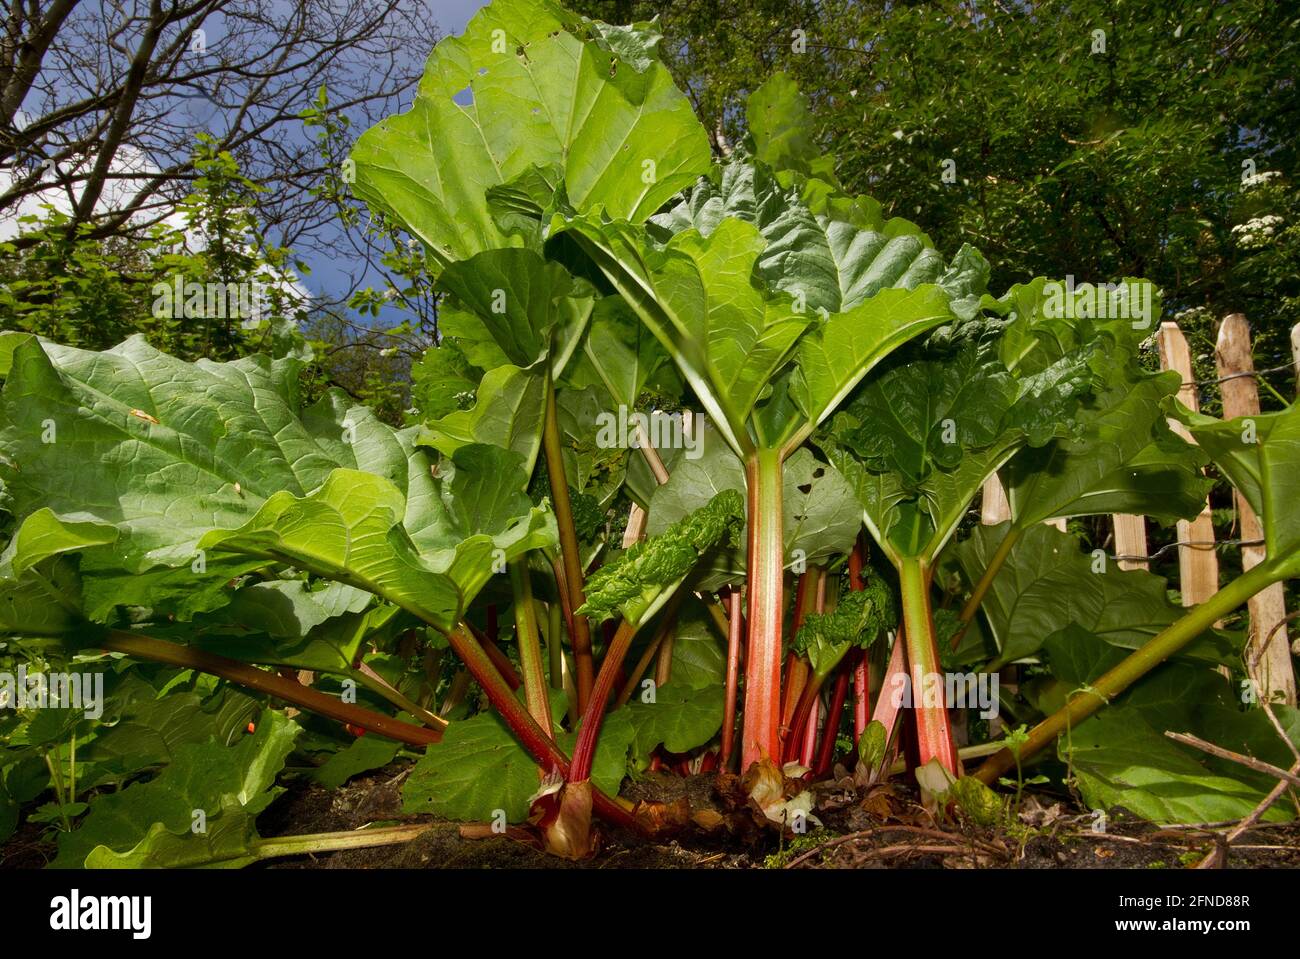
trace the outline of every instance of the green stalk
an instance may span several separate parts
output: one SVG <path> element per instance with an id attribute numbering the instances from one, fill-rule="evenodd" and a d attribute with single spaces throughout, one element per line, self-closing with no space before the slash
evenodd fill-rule
<path id="1" fill-rule="evenodd" d="M 538 626 L 527 559 L 523 558 L 510 562 L 508 567 L 514 602 L 516 633 L 525 698 L 529 712 L 548 736 L 553 736 L 547 685 L 539 637 Z"/>
<path id="2" fill-rule="evenodd" d="M 585 603 L 580 553 L 563 459 L 554 386 L 548 381 L 543 436 L 543 446 L 559 535 L 564 581 L 559 591 L 569 616 L 577 677 L 578 709 L 584 712 L 591 695 L 594 669 L 590 628 L 587 619 L 575 612 Z"/>
<path id="3" fill-rule="evenodd" d="M 990 559 L 979 580 L 975 585 L 971 595 L 961 610 L 960 617 L 961 627 L 952 640 L 952 648 L 956 648 L 963 636 L 969 624 L 973 620 L 998 573 L 1023 533 L 1022 529 L 1012 526 L 1008 531 Z"/>
<path id="4" fill-rule="evenodd" d="M 775 449 L 759 448 L 746 459 L 748 504 L 748 541 L 747 545 L 748 595 L 747 618 L 749 633 L 745 675 L 745 694 L 741 750 L 741 771 L 766 757 L 776 763 L 780 759 L 782 601 L 783 597 L 783 501 L 781 452 Z"/>
<path id="5" fill-rule="evenodd" d="M 258 841 L 255 845 L 253 852 L 256 859 L 261 860 L 284 856 L 309 854 L 398 844 L 410 841 L 433 827 L 433 823 L 420 823 L 368 829 L 363 829 L 292 836 Z"/>
<path id="6" fill-rule="evenodd" d="M 67 802 L 65 802 L 62 777 L 58 760 L 51 757 L 51 751 L 47 749 L 44 753 L 44 758 L 51 775 L 61 818 L 65 831 L 72 832 L 72 827 L 66 811 Z"/>
<path id="7" fill-rule="evenodd" d="M 957 776 L 959 767 L 943 696 L 942 674 L 930 603 L 930 570 L 923 560 L 915 557 L 903 557 L 898 565 L 908 667 L 911 679 L 912 706 L 915 714 L 920 765 L 924 765 L 936 757 L 949 773 Z M 925 705 L 924 698 L 938 676 L 938 704 Z"/>
<path id="8" fill-rule="evenodd" d="M 1027 758 L 1051 743 L 1063 732 L 1074 727 L 1113 699 L 1155 667 L 1162 663 L 1257 593 L 1291 574 L 1285 562 L 1266 561 L 1241 575 L 1140 647 L 1084 690 L 1075 693 L 1066 705 L 1033 728 L 1017 753 L 1020 760 Z M 975 777 L 990 785 L 1016 765 L 1017 755 L 1007 748 L 986 759 L 975 773 Z"/>

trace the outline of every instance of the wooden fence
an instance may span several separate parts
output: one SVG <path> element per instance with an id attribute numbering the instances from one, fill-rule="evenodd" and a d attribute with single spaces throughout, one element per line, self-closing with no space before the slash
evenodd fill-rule
<path id="1" fill-rule="evenodd" d="M 1296 680 L 1292 664 L 1283 586 L 1277 583 L 1249 600 L 1250 633 L 1244 661 L 1248 673 L 1255 681 L 1259 695 L 1294 706 L 1296 702 Z M 1216 346 L 1216 363 L 1225 419 L 1261 413 L 1247 320 L 1241 313 L 1226 315 L 1220 326 Z M 1183 604 L 1188 607 L 1202 602 L 1218 589 L 1220 571 L 1209 501 L 1193 521 L 1178 521 L 1179 587 Z M 1178 399 L 1194 411 L 1199 405 L 1188 342 L 1175 322 L 1163 322 L 1157 335 L 1161 368 L 1176 370 L 1184 381 Z M 1112 517 L 1115 554 L 1122 569 L 1145 569 L 1149 566 L 1145 516 L 1117 514 Z M 1261 562 L 1265 556 L 1259 519 L 1244 498 L 1234 492 L 1235 540 L 1241 543 L 1242 567 L 1247 570 Z M 1010 520 L 1009 503 L 996 475 L 984 485 L 980 520 L 987 526 Z M 1298 384 L 1300 380 L 1300 323 L 1290 333 Z M 1170 420 L 1171 427 L 1189 441 L 1193 439 L 1182 424 Z M 1064 520 L 1053 523 L 1064 529 Z"/>

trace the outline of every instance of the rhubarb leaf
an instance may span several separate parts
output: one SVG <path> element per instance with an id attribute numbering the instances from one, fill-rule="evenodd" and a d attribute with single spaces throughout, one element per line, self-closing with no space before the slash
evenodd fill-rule
<path id="1" fill-rule="evenodd" d="M 1117 805 L 1156 823 L 1198 823 L 1242 820 L 1263 799 L 1265 789 L 1211 769 L 1195 751 L 1175 743 L 1150 724 L 1141 709 L 1115 706 L 1094 715 L 1057 741 L 1060 758 L 1068 763 L 1085 801 L 1093 808 L 1108 809 Z M 1265 821 L 1283 821 L 1293 817 L 1279 802 L 1264 815 Z"/>
<path id="2" fill-rule="evenodd" d="M 642 229 L 629 223 L 591 215 L 566 219 L 556 217 L 552 230 L 574 237 L 672 357 L 727 443 L 740 455 L 750 446 L 744 422 L 773 375 L 786 363 L 810 319 L 797 313 L 789 296 L 768 296 L 754 280 L 754 266 L 764 242 L 755 227 L 734 219 L 725 219 L 706 237 L 692 229 L 674 236 L 661 248 Z"/>
<path id="3" fill-rule="evenodd" d="M 53 868 L 81 867 L 94 853 L 97 865 L 108 865 L 114 853 L 127 853 L 155 833 L 154 840 L 161 839 L 160 829 L 168 835 L 168 865 L 198 865 L 228 857 L 228 849 L 255 836 L 254 819 L 284 790 L 273 785 L 300 731 L 298 726 L 280 713 L 266 709 L 259 718 L 256 732 L 230 747 L 213 740 L 202 744 L 186 743 L 177 747 L 172 762 L 151 780 L 113 793 L 102 793 L 91 800 L 90 811 L 76 830 L 59 834 L 59 854 L 51 864 Z M 193 830 L 200 812 L 206 832 Z"/>
<path id="4" fill-rule="evenodd" d="M 531 799 L 538 790 L 541 771 L 496 714 L 485 712 L 465 720 L 454 722 L 446 730 L 441 742 L 428 746 L 403 788 L 403 810 L 408 813 L 430 813 L 456 820 L 491 821 L 500 809 L 509 822 L 522 822 L 528 817 Z M 626 710 L 615 710 L 603 721 L 592 768 L 592 784 L 611 795 L 616 794 L 626 772 L 626 755 L 633 733 Z M 565 712 L 563 698 L 552 694 L 551 708 L 557 719 Z M 561 734 L 559 745 L 570 751 L 576 738 L 573 733 Z"/>
<path id="5" fill-rule="evenodd" d="M 456 820 L 489 821 L 502 809 L 509 822 L 520 822 L 527 818 L 531 797 L 538 791 L 539 769 L 495 713 L 484 712 L 467 719 L 450 723 L 440 743 L 431 744 L 413 769 L 403 788 L 403 812 L 420 814 L 428 813 Z"/>
<path id="6" fill-rule="evenodd" d="M 1204 449 L 1257 513 L 1263 526 L 1268 556 L 1273 559 L 1300 557 L 1300 516 L 1294 506 L 1300 494 L 1300 408 L 1293 404 L 1282 411 L 1223 421 L 1179 408 L 1180 416 L 1189 427 L 1198 444 Z"/>
<path id="7" fill-rule="evenodd" d="M 1089 364 L 1097 344 L 1069 353 L 1034 374 L 1021 376 L 1002 365 L 999 354 L 1001 323 L 973 323 L 941 330 L 924 345 L 897 353 L 886 368 L 869 378 L 835 417 L 824 443 L 829 459 L 856 491 L 868 529 L 893 562 L 903 555 L 933 560 L 949 539 L 985 480 L 1025 445 L 1041 446 L 1073 429 L 1072 418 L 1080 400 L 1092 388 L 1093 376 Z"/>
<path id="8" fill-rule="evenodd" d="M 460 307 L 458 334 L 482 341 L 483 335 L 471 327 L 475 320 L 508 362 L 524 369 L 549 356 L 552 373 L 559 375 L 576 348 L 591 314 L 596 293 L 585 281 L 573 279 L 560 264 L 545 261 L 535 250 L 505 249 L 489 250 L 446 267 L 438 281 L 439 288 L 453 294 L 455 306 Z"/>
<path id="9" fill-rule="evenodd" d="M 523 492 L 517 457 L 495 448 L 475 446 L 460 450 L 453 475 L 441 483 L 438 495 L 424 504 L 438 519 L 418 532 L 418 543 L 400 523 L 407 505 L 399 490 L 382 477 L 351 470 L 335 470 L 317 492 L 301 498 L 288 492 L 274 493 L 247 523 L 236 529 L 211 531 L 199 543 L 200 548 L 267 557 L 374 593 L 447 632 L 455 627 L 465 608 L 497 568 L 533 549 L 555 544 L 554 519 L 544 510 L 532 508 Z"/>
<path id="10" fill-rule="evenodd" d="M 879 579 L 873 576 L 862 590 L 851 591 L 841 595 L 835 609 L 829 612 L 808 612 L 793 641 L 793 649 L 807 658 L 815 674 L 823 679 L 830 675 L 851 647 L 868 648 L 883 631 L 897 626 L 898 616 L 892 593 Z"/>
<path id="11" fill-rule="evenodd" d="M 471 406 L 483 374 L 467 357 L 454 338 L 447 334 L 443 325 L 443 338 L 437 346 L 428 348 L 421 358 L 412 364 L 411 373 L 412 406 L 425 418 L 435 420 Z"/>
<path id="12" fill-rule="evenodd" d="M 401 748 L 401 743 L 378 736 L 360 736 L 346 747 L 337 751 L 311 773 L 312 779 L 326 789 L 335 790 L 355 776 L 368 771 L 381 768 L 391 763 Z"/>
<path id="13" fill-rule="evenodd" d="M 1181 379 L 1175 371 L 1131 377 L 1118 370 L 1108 380 L 1108 387 L 1075 415 L 1080 427 L 1079 436 L 1062 438 L 1040 450 L 1027 449 L 1012 459 L 1003 472 L 1016 526 L 1022 528 L 1057 517 L 1127 513 L 1151 516 L 1165 523 L 1195 517 L 1203 507 L 1211 483 L 1200 474 L 1206 456 L 1169 430 L 1163 411 L 1166 399 L 1178 391 Z"/>
<path id="14" fill-rule="evenodd" d="M 1050 636 L 1073 624 L 1123 650 L 1139 648 L 1186 612 L 1169 601 L 1164 579 L 1142 570 L 1122 570 L 1107 558 L 1081 552 L 1077 539 L 1047 524 L 1037 524 L 1025 530 L 994 579 L 981 607 L 999 649 L 994 668 L 1034 654 Z M 969 582 L 978 581 L 1010 527 L 1008 522 L 994 526 L 975 526 L 970 537 L 953 548 L 953 556 Z M 1211 632 L 1183 650 L 1180 656 L 1210 663 L 1231 662 L 1238 651 L 1222 637 Z"/>
<path id="15" fill-rule="evenodd" d="M 440 265 L 466 259 L 477 253 L 517 244 L 492 215 L 486 196 L 489 187 L 507 183 L 532 168 L 562 170 L 564 193 L 576 209 L 603 208 L 616 218 L 642 220 L 709 168 L 709 148 L 706 134 L 664 65 L 646 55 L 652 39 L 636 30 L 596 28 L 547 0 L 496 0 L 473 17 L 462 35 L 441 40 L 429 60 L 411 110 L 384 120 L 361 136 L 354 150 L 357 195 L 421 239 Z M 613 50 L 633 54 L 629 63 Z"/>
<path id="16" fill-rule="evenodd" d="M 454 410 L 439 418 L 428 420 L 417 442 L 450 456 L 466 445 L 488 444 L 517 453 L 523 459 L 525 475 L 530 473 L 539 453 L 545 408 L 545 377 L 509 364 L 488 371 L 477 385 L 472 408 Z M 442 352 L 440 348 L 429 353 Z"/>
<path id="17" fill-rule="evenodd" d="M 633 745 L 633 761 L 637 768 L 644 768 L 655 748 L 661 745 L 670 753 L 683 754 L 707 743 L 721 728 L 725 691 L 723 686 L 711 686 L 700 689 L 692 689 L 684 685 L 671 683 L 655 690 L 653 703 L 634 700 L 627 707 L 636 735 Z"/>

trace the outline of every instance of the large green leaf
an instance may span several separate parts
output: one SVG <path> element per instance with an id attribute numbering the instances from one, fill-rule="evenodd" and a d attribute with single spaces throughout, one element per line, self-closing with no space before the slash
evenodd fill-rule
<path id="1" fill-rule="evenodd" d="M 1123 571 L 1115 563 L 1083 553 L 1076 538 L 1046 524 L 1037 524 L 1025 530 L 994 579 L 981 607 L 1000 651 L 994 662 L 998 666 L 1034 654 L 1050 636 L 1070 625 L 1077 626 L 1124 650 L 1137 649 L 1186 612 L 1169 601 L 1164 579 L 1142 570 Z M 1011 525 L 1005 523 L 994 526 L 978 526 L 952 552 L 968 582 L 977 582 Z M 1185 649 L 1182 655 L 1208 662 L 1221 662 L 1233 656 L 1234 650 L 1212 634 Z"/>
<path id="2" fill-rule="evenodd" d="M 169 835 L 171 857 L 176 865 L 199 865 L 217 859 L 228 859 L 229 846 L 247 842 L 255 835 L 254 820 L 283 789 L 273 785 L 300 731 L 298 726 L 278 712 L 265 711 L 257 724 L 257 731 L 231 747 L 215 741 L 200 744 L 184 743 L 176 748 L 173 760 L 152 780 L 92 799 L 89 813 L 76 831 L 60 834 L 58 855 L 51 865 L 55 868 L 81 867 L 99 848 L 108 853 L 127 853 L 159 830 Z M 203 811 L 207 831 L 193 831 L 196 811 Z M 113 856 L 101 854 L 108 861 Z"/>
<path id="3" fill-rule="evenodd" d="M 511 823 L 527 819 L 530 798 L 538 792 L 540 770 L 494 713 L 481 713 L 471 718 L 450 724 L 440 743 L 430 745 L 403 787 L 403 810 L 409 813 L 431 813 L 453 819 L 491 821 L 500 809 Z M 626 772 L 627 751 L 634 734 L 627 708 L 607 714 L 602 725 L 591 776 L 594 786 L 609 794 L 616 794 Z M 570 752 L 577 737 L 570 733 L 559 736 L 560 747 Z M 552 711 L 558 717 L 564 715 L 563 701 L 552 699 Z"/>
<path id="4" fill-rule="evenodd" d="M 1027 450 L 1014 457 L 1003 472 L 1016 526 L 1022 528 L 1056 517 L 1118 513 L 1148 515 L 1167 523 L 1199 514 L 1211 485 L 1200 473 L 1206 457 L 1171 431 L 1164 418 L 1164 401 L 1178 391 L 1181 377 L 1175 372 L 1129 375 L 1121 368 L 1115 370 L 1105 390 L 1078 412 L 1079 436 L 1059 439 L 1042 450 Z"/>
<path id="5" fill-rule="evenodd" d="M 685 753 L 708 742 L 721 728 L 725 690 L 721 685 L 694 689 L 685 684 L 671 683 L 655 691 L 654 702 L 633 701 L 627 708 L 635 730 L 634 761 L 643 766 L 655 748 L 661 745 L 670 753 Z"/>
<path id="6" fill-rule="evenodd" d="M 791 297 L 769 295 L 755 282 L 754 267 L 764 242 L 755 227 L 738 220 L 726 218 L 707 237 L 692 229 L 675 235 L 661 248 L 637 225 L 593 215 L 555 220 L 552 228 L 575 238 L 674 359 L 726 442 L 739 454 L 747 449 L 746 419 L 771 378 L 786 363 L 810 319 L 797 313 Z"/>
<path id="7" fill-rule="evenodd" d="M 1248 815 L 1259 803 L 1267 790 L 1211 769 L 1190 750 L 1175 743 L 1150 724 L 1140 708 L 1113 707 L 1094 715 L 1057 742 L 1062 761 L 1067 761 L 1086 802 L 1095 808 L 1121 807 L 1157 823 L 1238 821 Z M 1264 817 L 1268 822 L 1292 818 L 1282 804 L 1275 804 Z"/>
<path id="8" fill-rule="evenodd" d="M 517 458 L 493 447 L 467 447 L 457 461 L 478 460 L 476 470 L 458 469 L 443 485 L 442 496 L 428 505 L 440 507 L 440 522 L 420 531 L 418 544 L 400 523 L 407 506 L 399 490 L 381 476 L 350 470 L 335 470 L 317 492 L 302 498 L 287 492 L 275 493 L 247 523 L 236 529 L 211 531 L 200 541 L 199 548 L 247 554 L 287 563 L 376 594 L 445 631 L 454 628 L 466 606 L 493 573 L 529 550 L 555 544 L 554 522 L 548 511 L 532 507 L 522 492 Z"/>
<path id="9" fill-rule="evenodd" d="M 396 432 L 334 392 L 300 414 L 296 404 L 297 366 L 257 357 L 226 364 L 186 363 L 157 352 L 137 337 L 102 355 L 59 347 L 26 336 L 13 350 L 14 363 L 0 396 L 0 434 L 12 461 L 4 467 L 17 515 L 31 524 L 14 542 L 38 544 L 24 553 L 81 551 L 86 583 L 86 612 L 93 618 L 106 618 L 116 604 L 145 605 L 184 617 L 219 607 L 234 594 L 225 584 L 255 566 L 288 562 L 347 583 L 398 596 L 403 607 L 446 629 L 507 556 L 554 542 L 553 523 L 522 493 L 528 479 L 516 454 L 485 445 L 463 445 L 437 467 L 414 443 L 415 428 Z M 31 616 L 30 588 L 23 579 L 2 588 L 11 603 L 27 604 L 18 625 L 43 623 L 48 616 Z"/>
<path id="10" fill-rule="evenodd" d="M 464 446 L 475 444 L 489 444 L 513 451 L 523 457 L 526 474 L 530 472 L 539 452 L 545 411 L 545 378 L 543 374 L 511 365 L 504 365 L 488 371 L 477 385 L 475 402 L 472 408 L 452 411 L 439 418 L 428 421 L 419 438 L 420 443 L 449 455 Z"/>
<path id="11" fill-rule="evenodd" d="M 643 325 L 621 297 L 611 296 L 597 301 L 584 345 L 584 351 L 572 374 L 573 384 L 580 387 L 599 384 L 609 396 L 614 406 L 622 405 L 631 410 L 636 408 L 642 393 L 670 362 L 669 355 L 650 331 Z"/>
<path id="12" fill-rule="evenodd" d="M 1263 527 L 1270 559 L 1287 559 L 1293 562 L 1300 553 L 1300 513 L 1294 507 L 1300 495 L 1300 408 L 1293 404 L 1283 411 L 1224 421 L 1182 410 L 1181 414 L 1196 440 L 1255 510 Z"/>
<path id="13" fill-rule="evenodd" d="M 439 278 L 439 287 L 454 295 L 456 304 L 475 318 L 509 363 L 528 368 L 549 354 L 553 371 L 559 373 L 576 347 L 590 317 L 596 293 L 585 281 L 574 280 L 560 264 L 545 261 L 535 250 L 507 249 L 489 250 L 447 267 Z M 467 334 L 469 318 L 462 316 L 461 336 Z"/>
<path id="14" fill-rule="evenodd" d="M 547 0 L 496 0 L 473 17 L 462 36 L 441 41 L 430 58 L 411 111 L 386 119 L 359 138 L 352 157 L 356 164 L 355 193 L 423 240 L 434 259 L 444 265 L 483 251 L 518 245 L 522 241 L 505 233 L 488 206 L 487 189 L 510 182 L 533 167 L 560 169 L 568 201 L 577 209 L 602 208 L 619 218 L 641 221 L 709 168 L 707 136 L 663 64 L 645 54 L 649 38 L 635 44 L 636 32 L 592 26 Z"/>
<path id="15" fill-rule="evenodd" d="M 1036 374 L 1020 376 L 1003 365 L 999 357 L 999 324 L 974 323 L 938 331 L 922 349 L 913 348 L 867 380 L 834 419 L 824 443 L 829 458 L 857 493 L 866 525 L 889 557 L 914 556 L 932 560 L 948 541 L 985 479 L 1025 445 L 1040 446 L 1071 430 L 1072 417 L 1080 399 L 1092 387 L 1091 348 L 1069 353 Z"/>

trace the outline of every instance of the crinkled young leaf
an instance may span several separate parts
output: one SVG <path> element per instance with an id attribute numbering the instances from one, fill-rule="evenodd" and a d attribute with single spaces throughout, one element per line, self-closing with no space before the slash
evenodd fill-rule
<path id="1" fill-rule="evenodd" d="M 865 589 L 847 592 L 840 597 L 835 609 L 828 613 L 808 612 L 794 639 L 792 648 L 807 658 L 815 674 L 823 678 L 828 677 L 852 646 L 866 648 L 877 639 L 883 630 L 891 628 L 897 624 L 897 613 L 892 594 L 878 578 L 872 577 Z"/>
<path id="2" fill-rule="evenodd" d="M 685 518 L 675 523 L 659 535 L 635 544 L 592 574 L 586 582 L 586 602 L 578 612 L 597 622 L 620 615 L 630 623 L 640 623 L 665 593 L 676 588 L 691 571 L 701 555 L 719 544 L 733 542 L 743 526 L 744 499 L 736 490 L 725 490 Z"/>
<path id="3" fill-rule="evenodd" d="M 616 217 L 641 221 L 709 168 L 707 136 L 663 64 L 645 55 L 651 40 L 628 32 L 594 28 L 549 0 L 497 0 L 475 14 L 462 36 L 442 40 L 430 58 L 411 111 L 384 120 L 360 138 L 354 150 L 357 194 L 423 240 L 434 259 L 442 265 L 521 242 L 505 233 L 490 212 L 485 193 L 490 187 L 509 182 L 531 167 L 561 167 L 566 196 L 576 209 L 603 208 Z"/>

